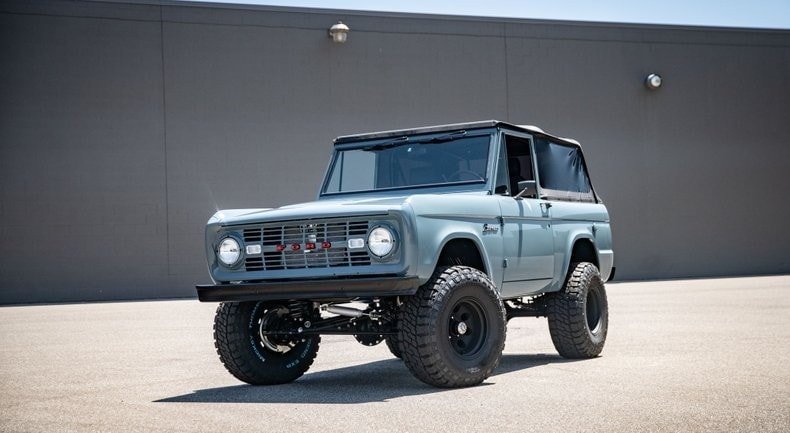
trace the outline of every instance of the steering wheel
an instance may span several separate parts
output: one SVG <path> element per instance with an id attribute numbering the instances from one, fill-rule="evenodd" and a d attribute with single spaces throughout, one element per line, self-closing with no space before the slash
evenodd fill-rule
<path id="1" fill-rule="evenodd" d="M 446 179 L 447 181 L 458 180 L 456 181 L 469 180 L 480 180 L 484 181 L 485 179 L 477 173 L 472 171 L 463 169 L 459 169 L 447 176 Z M 467 175 L 471 176 L 471 179 L 462 179 L 462 175 Z"/>

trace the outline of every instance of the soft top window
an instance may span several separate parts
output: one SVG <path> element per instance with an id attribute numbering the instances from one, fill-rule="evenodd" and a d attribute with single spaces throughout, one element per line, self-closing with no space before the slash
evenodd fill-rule
<path id="1" fill-rule="evenodd" d="M 586 170 L 582 153 L 580 148 L 551 141 L 544 138 L 535 138 L 535 148 L 540 184 L 549 198 L 583 201 L 594 201 L 591 184 Z"/>

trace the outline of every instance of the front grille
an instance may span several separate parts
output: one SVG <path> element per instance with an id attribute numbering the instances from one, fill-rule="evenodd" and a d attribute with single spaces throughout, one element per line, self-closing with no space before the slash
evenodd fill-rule
<path id="1" fill-rule="evenodd" d="M 254 271 L 361 266 L 371 265 L 371 259 L 367 247 L 349 249 L 347 243 L 349 239 L 360 238 L 365 240 L 370 226 L 370 221 L 366 220 L 327 220 L 319 222 L 308 221 L 280 223 L 268 223 L 242 228 L 245 245 L 261 245 L 261 255 L 249 256 L 245 259 L 245 271 Z M 310 250 L 306 249 L 308 243 L 315 243 L 317 248 Z M 331 244 L 331 248 L 321 248 L 324 241 Z M 299 245 L 299 250 L 293 250 L 292 245 Z M 282 251 L 277 250 L 278 245 L 284 247 Z"/>

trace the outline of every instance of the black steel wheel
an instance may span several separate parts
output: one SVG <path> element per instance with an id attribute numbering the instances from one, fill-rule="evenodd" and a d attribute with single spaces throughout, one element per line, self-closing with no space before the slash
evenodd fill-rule
<path id="1" fill-rule="evenodd" d="M 603 349 L 608 331 L 608 305 L 605 288 L 598 269 L 594 264 L 586 262 L 572 264 L 565 285 L 561 291 L 550 295 L 547 300 L 547 314 L 550 333 L 554 345 L 560 355 L 567 358 L 591 358 L 599 355 Z"/>
<path id="2" fill-rule="evenodd" d="M 399 319 L 399 347 L 402 358 L 412 373 L 423 382 L 440 387 L 459 387 L 476 385 L 488 378 L 500 361 L 506 334 L 506 318 L 503 304 L 494 285 L 484 273 L 471 267 L 455 266 L 438 269 L 427 283 L 413 296 L 406 300 Z"/>
<path id="3" fill-rule="evenodd" d="M 477 302 L 472 298 L 465 298 L 458 301 L 452 308 L 451 314 L 448 323 L 449 327 L 448 332 L 451 346 L 460 357 L 465 358 L 474 357 L 477 353 L 484 345 L 488 332 L 485 313 Z"/>
<path id="4" fill-rule="evenodd" d="M 293 336 L 283 331 L 293 328 L 289 309 L 283 304 L 263 302 L 243 302 L 241 303 L 221 303 L 217 309 L 214 326 L 215 345 L 221 361 L 229 372 L 240 380 L 253 385 L 266 385 L 288 383 L 302 376 L 312 364 L 319 348 L 320 336 L 316 335 L 304 336 Z"/>

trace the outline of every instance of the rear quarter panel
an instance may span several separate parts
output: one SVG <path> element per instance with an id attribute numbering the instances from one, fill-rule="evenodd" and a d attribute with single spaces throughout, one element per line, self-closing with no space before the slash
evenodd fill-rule
<path id="1" fill-rule="evenodd" d="M 581 239 L 587 239 L 594 245 L 598 258 L 601 275 L 605 282 L 611 274 L 613 260 L 612 239 L 608 211 L 603 204 L 593 203 L 552 201 L 551 220 L 554 232 L 555 264 L 555 279 L 546 291 L 556 291 L 561 289 L 569 268 L 574 244 Z"/>

